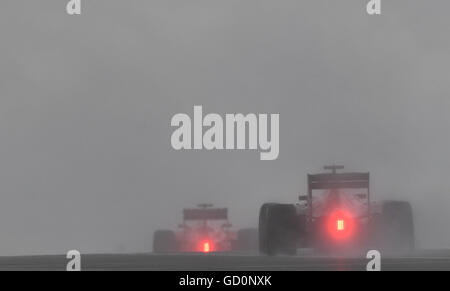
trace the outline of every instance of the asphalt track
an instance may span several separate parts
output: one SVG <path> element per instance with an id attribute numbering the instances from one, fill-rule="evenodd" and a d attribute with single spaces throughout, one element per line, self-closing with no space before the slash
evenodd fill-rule
<path id="1" fill-rule="evenodd" d="M 315 270 L 324 271 L 330 270 L 343 271 L 365 271 L 368 260 L 363 257 L 330 257 L 310 255 L 306 255 L 291 257 L 267 257 L 254 254 L 169 254 L 165 255 L 155 254 L 90 254 L 82 256 L 81 260 L 82 270 L 100 271 L 104 270 L 117 271 L 150 270 L 197 271 L 201 270 L 216 271 L 311 271 Z M 384 271 L 399 270 L 450 270 L 450 251 L 435 251 L 420 251 L 407 256 L 387 257 L 382 257 L 381 266 Z M 44 256 L 0 257 L 0 270 L 21 271 L 44 271 L 48 270 L 65 271 L 68 260 L 64 255 L 50 255 Z"/>

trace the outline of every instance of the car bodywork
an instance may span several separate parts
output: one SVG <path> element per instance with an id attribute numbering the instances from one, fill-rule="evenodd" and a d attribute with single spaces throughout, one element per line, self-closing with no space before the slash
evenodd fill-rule
<path id="1" fill-rule="evenodd" d="M 363 248 L 372 247 L 398 249 L 410 249 L 414 247 L 414 232 L 411 207 L 408 202 L 400 201 L 385 201 L 378 203 L 372 201 L 370 193 L 370 174 L 366 172 L 359 172 L 337 173 L 343 166 L 325 166 L 325 169 L 332 172 L 307 175 L 308 193 L 299 197 L 299 202 L 295 204 L 287 204 L 267 203 L 262 206 L 260 212 L 260 251 L 265 254 L 275 254 L 279 253 L 294 254 L 297 248 L 311 248 L 327 252 L 352 251 Z"/>
<path id="2" fill-rule="evenodd" d="M 177 233 L 177 241 L 179 241 L 179 250 L 182 252 L 222 252 L 231 250 L 231 243 L 236 237 L 236 233 L 231 230 L 231 225 L 228 220 L 228 209 L 224 208 L 212 208 L 212 205 L 201 204 L 197 209 L 183 209 L 183 223 L 180 225 L 181 231 Z"/>
<path id="3" fill-rule="evenodd" d="M 154 233 L 153 252 L 157 253 L 178 252 L 198 252 L 202 253 L 253 250 L 257 249 L 258 238 L 257 229 L 249 228 L 236 231 L 231 229 L 232 226 L 228 219 L 228 208 L 214 208 L 212 204 L 199 204 L 197 208 L 189 208 L 183 209 L 183 221 L 179 226 L 179 231 L 159 230 Z"/>

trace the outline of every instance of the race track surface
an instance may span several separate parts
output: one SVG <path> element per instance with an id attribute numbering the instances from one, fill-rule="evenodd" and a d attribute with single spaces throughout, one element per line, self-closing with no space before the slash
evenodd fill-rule
<path id="1" fill-rule="evenodd" d="M 81 261 L 82 270 L 151 270 L 196 271 L 200 270 L 217 271 L 298 271 L 321 270 L 331 270 L 344 271 L 348 270 L 361 271 L 365 270 L 368 260 L 363 257 L 331 257 L 308 255 L 289 257 L 278 256 L 274 257 L 268 257 L 250 254 L 135 254 L 92 254 L 83 256 Z M 450 251 L 437 250 L 433 251 L 420 251 L 407 256 L 387 257 L 382 258 L 382 270 L 450 270 Z M 15 270 L 22 271 L 33 270 L 42 271 L 46 270 L 65 271 L 68 260 L 63 255 L 47 256 L 0 257 L 0 270 Z"/>

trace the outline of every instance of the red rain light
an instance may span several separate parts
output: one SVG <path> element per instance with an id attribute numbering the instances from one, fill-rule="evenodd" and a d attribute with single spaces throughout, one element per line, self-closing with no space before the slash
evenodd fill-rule
<path id="1" fill-rule="evenodd" d="M 327 221 L 326 225 L 328 233 L 332 239 L 339 241 L 344 241 L 352 237 L 354 233 L 355 227 L 355 223 L 354 219 L 349 212 L 342 210 L 337 210 L 332 212 Z"/>
<path id="2" fill-rule="evenodd" d="M 345 229 L 345 220 L 342 219 L 338 219 L 337 222 L 337 226 L 336 224 L 337 231 L 344 231 Z"/>
<path id="3" fill-rule="evenodd" d="M 203 242 L 202 246 L 202 250 L 204 253 L 208 253 L 211 252 L 211 246 L 210 242 Z"/>

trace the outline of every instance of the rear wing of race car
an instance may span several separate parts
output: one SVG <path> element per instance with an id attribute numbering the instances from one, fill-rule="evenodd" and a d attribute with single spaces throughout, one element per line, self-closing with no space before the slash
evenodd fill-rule
<path id="1" fill-rule="evenodd" d="M 313 213 L 312 196 L 313 190 L 342 189 L 367 189 L 367 196 L 368 214 L 370 217 L 370 186 L 369 182 L 370 178 L 370 173 L 360 173 L 356 172 L 350 173 L 336 173 L 336 169 L 340 169 L 344 167 L 338 166 L 329 166 L 324 168 L 333 170 L 332 173 L 308 174 L 308 202 L 310 210 L 310 216 L 311 218 Z"/>
<path id="2" fill-rule="evenodd" d="M 308 189 L 312 191 L 312 190 L 323 189 L 345 189 L 343 188 L 352 189 L 369 189 L 369 173 L 326 173 L 320 174 L 308 175 Z"/>
<path id="3" fill-rule="evenodd" d="M 197 208 L 195 209 L 184 209 L 183 212 L 183 220 L 185 221 L 200 220 L 228 220 L 228 209 L 226 208 Z"/>

